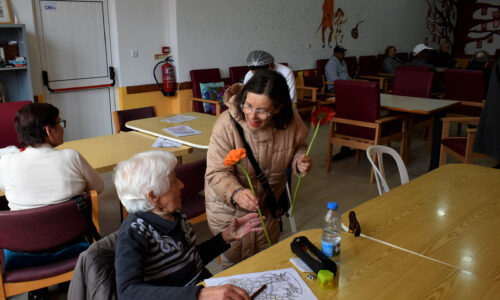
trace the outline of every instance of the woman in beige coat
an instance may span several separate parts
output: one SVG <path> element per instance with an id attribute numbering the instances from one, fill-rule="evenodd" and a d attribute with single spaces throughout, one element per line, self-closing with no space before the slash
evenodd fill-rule
<path id="1" fill-rule="evenodd" d="M 208 223 L 213 235 L 221 232 L 229 225 L 233 218 L 242 216 L 259 208 L 265 217 L 269 234 L 273 244 L 279 240 L 279 220 L 272 217 L 266 202 L 266 194 L 248 158 L 243 159 L 241 163 L 249 173 L 257 195 L 256 197 L 252 194 L 245 176 L 239 167 L 228 168 L 223 165 L 224 159 L 230 150 L 244 147 L 242 139 L 232 119 L 233 117 L 243 129 L 245 138 L 268 181 L 275 198 L 278 199 L 286 185 L 286 169 L 290 168 L 296 173 L 300 172 L 307 173 L 312 166 L 312 159 L 305 157 L 306 147 L 307 128 L 297 114 L 293 112 L 286 80 L 278 72 L 267 70 L 259 70 L 246 85 L 236 84 L 230 87 L 223 97 L 228 110 L 222 113 L 214 126 L 207 155 L 207 165 L 205 189 L 206 197 L 206 208 Z M 231 243 L 231 248 L 222 255 L 223 267 L 228 267 L 243 260 L 268 247 L 264 232 L 249 234 L 240 240 Z"/>

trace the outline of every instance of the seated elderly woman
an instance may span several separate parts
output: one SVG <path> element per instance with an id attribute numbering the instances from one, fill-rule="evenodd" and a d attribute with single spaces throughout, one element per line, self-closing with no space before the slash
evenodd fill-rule
<path id="1" fill-rule="evenodd" d="M 0 158 L 0 189 L 4 191 L 11 210 L 20 210 L 45 206 L 66 201 L 77 195 L 93 189 L 100 193 L 104 187 L 103 179 L 76 150 L 69 149 L 59 150 L 53 149 L 64 142 L 63 138 L 66 121 L 60 118 L 58 109 L 51 104 L 43 103 L 31 103 L 20 109 L 15 116 L 15 127 L 19 141 L 26 148 L 22 152 L 6 154 Z"/>
<path id="2" fill-rule="evenodd" d="M 120 229 L 116 247 L 115 267 L 116 271 L 116 280 L 119 299 L 249 299 L 248 294 L 241 288 L 231 285 L 204 288 L 195 285 L 211 275 L 203 266 L 228 249 L 231 241 L 241 238 L 250 232 L 262 231 L 257 213 L 250 213 L 238 219 L 233 218 L 225 231 L 196 246 L 196 237 L 190 224 L 185 215 L 180 212 L 181 206 L 180 192 L 184 184 L 176 177 L 174 169 L 178 160 L 168 151 L 150 151 L 137 154 L 128 160 L 119 163 L 116 168 L 115 183 L 119 197 L 129 214 Z"/>

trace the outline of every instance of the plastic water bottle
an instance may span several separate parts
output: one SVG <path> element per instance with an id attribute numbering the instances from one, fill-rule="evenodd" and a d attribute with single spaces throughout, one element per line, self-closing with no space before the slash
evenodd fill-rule
<path id="1" fill-rule="evenodd" d="M 341 228 L 341 223 L 340 216 L 338 212 L 338 202 L 329 202 L 327 205 L 327 212 L 324 219 L 324 223 L 322 237 L 322 252 L 327 256 L 331 258 L 334 262 L 339 263 L 340 254 Z"/>

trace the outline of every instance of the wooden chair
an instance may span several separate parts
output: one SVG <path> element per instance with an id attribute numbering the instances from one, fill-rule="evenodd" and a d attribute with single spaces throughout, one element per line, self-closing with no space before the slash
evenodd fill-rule
<path id="1" fill-rule="evenodd" d="M 388 77 L 378 76 L 379 70 L 377 63 L 377 59 L 375 55 L 371 55 L 369 56 L 359 56 L 359 76 L 356 78 L 362 79 L 366 79 L 372 81 L 378 81 L 379 85 L 379 89 L 387 93 L 388 85 Z"/>
<path id="2" fill-rule="evenodd" d="M 231 84 L 239 83 L 243 83 L 245 76 L 248 72 L 249 70 L 248 66 L 237 66 L 233 67 L 229 67 L 230 80 Z"/>
<path id="3" fill-rule="evenodd" d="M 396 72 L 401 71 L 422 71 L 427 72 L 425 71 L 430 71 L 432 70 L 428 67 L 422 66 L 411 66 L 401 65 L 396 67 Z"/>
<path id="4" fill-rule="evenodd" d="M 216 108 L 216 116 L 220 115 L 221 111 L 221 105 L 220 101 L 204 99 L 203 100 L 200 87 L 200 83 L 221 82 L 220 70 L 217 68 L 213 68 L 209 69 L 203 69 L 191 70 L 190 73 L 192 87 L 193 97 L 189 99 L 192 101 L 193 111 L 198 112 L 204 113 L 203 103 L 215 104 Z"/>
<path id="5" fill-rule="evenodd" d="M 31 209 L 15 211 L 0 211 L 0 248 L 23 252 L 31 252 L 42 251 L 64 245 L 87 233 L 89 228 L 82 213 L 78 208 L 74 200 L 69 200 L 62 203 Z M 3 251 L 0 251 L 1 260 L 0 277 L 0 299 L 46 287 L 63 282 L 70 281 L 73 275 L 73 270 L 78 258 L 78 254 L 71 258 L 49 264 L 5 271 Z M 98 231 L 99 229 L 97 192 L 93 190 L 83 196 L 91 213 L 92 219 Z"/>
<path id="6" fill-rule="evenodd" d="M 344 57 L 344 61 L 346 62 L 347 67 L 349 76 L 353 79 L 357 77 L 358 73 L 358 67 L 357 58 L 354 56 L 350 56 L 348 57 Z"/>
<path id="7" fill-rule="evenodd" d="M 409 54 L 405 52 L 400 52 L 396 53 L 396 58 L 397 56 L 400 60 L 402 64 L 404 64 L 409 61 Z"/>
<path id="8" fill-rule="evenodd" d="M 473 148 L 475 137 L 477 132 L 477 128 L 467 128 L 467 137 L 450 137 L 450 123 L 459 123 L 477 126 L 479 122 L 479 117 L 447 117 L 441 119 L 443 123 L 439 166 L 446 164 L 447 155 L 449 154 L 466 164 L 471 163 L 474 157 L 484 157 L 484 154 L 473 152 Z"/>
<path id="9" fill-rule="evenodd" d="M 401 157 L 395 150 L 391 148 L 386 146 L 377 145 L 373 145 L 367 148 L 366 153 L 367 157 L 371 164 L 374 171 L 377 184 L 378 191 L 380 195 L 389 191 L 389 188 L 385 178 L 385 171 L 383 163 L 383 154 L 387 154 L 391 156 L 395 161 L 397 165 L 400 176 L 401 184 L 402 185 L 409 182 L 408 172 L 404 163 Z M 378 161 L 378 165 L 374 161 Z"/>
<path id="10" fill-rule="evenodd" d="M 406 127 L 407 127 L 406 119 L 402 115 L 397 115 L 380 118 L 380 96 L 377 84 L 374 82 L 350 81 L 339 80 L 335 82 L 336 98 L 336 116 L 331 120 L 330 125 L 327 156 L 326 172 L 330 172 L 333 146 L 335 144 L 343 146 L 350 147 L 360 150 L 365 150 L 372 145 L 388 144 L 392 141 L 398 141 L 401 143 L 400 154 L 402 157 L 405 150 Z M 371 182 L 374 183 L 374 175 L 372 169 Z M 359 161 L 359 154 L 357 158 Z"/>
<path id="11" fill-rule="evenodd" d="M 480 117 L 480 116 L 485 99 L 484 78 L 484 74 L 482 71 L 449 69 L 443 72 L 444 76 L 444 99 L 451 100 L 459 100 L 461 103 L 450 110 L 450 114 L 456 115 Z"/>
<path id="12" fill-rule="evenodd" d="M 17 138 L 17 134 L 15 130 L 14 123 L 14 119 L 16 114 L 21 108 L 30 103 L 33 103 L 30 101 L 21 101 L 17 102 L 12 102 L 0 103 L 0 130 L 1 134 L 0 143 L 0 149 L 12 145 L 17 146 L 18 148 L 22 147 L 19 143 Z"/>
<path id="13" fill-rule="evenodd" d="M 116 133 L 132 131 L 132 130 L 126 127 L 125 124 L 130 121 L 135 120 L 147 118 L 156 117 L 155 107 L 151 106 L 146 107 L 126 110 L 113 111 L 113 117 L 115 129 Z"/>

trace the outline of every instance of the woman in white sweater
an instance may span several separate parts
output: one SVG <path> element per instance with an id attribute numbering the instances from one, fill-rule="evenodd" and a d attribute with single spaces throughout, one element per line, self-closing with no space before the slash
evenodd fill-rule
<path id="1" fill-rule="evenodd" d="M 15 127 L 20 143 L 26 148 L 22 152 L 3 155 L 0 159 L 0 188 L 4 191 L 11 210 L 17 210 L 35 208 L 66 201 L 79 194 L 94 189 L 99 193 L 103 190 L 104 184 L 102 178 L 76 150 L 67 149 L 63 150 L 56 150 L 55 147 L 63 143 L 64 128 L 67 120 L 61 120 L 58 109 L 51 104 L 43 103 L 31 103 L 19 110 L 15 117 Z"/>

